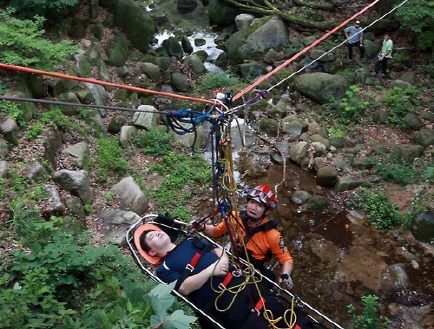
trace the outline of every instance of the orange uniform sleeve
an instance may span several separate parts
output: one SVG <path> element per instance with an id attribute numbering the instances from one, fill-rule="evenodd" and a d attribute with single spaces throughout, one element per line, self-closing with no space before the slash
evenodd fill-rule
<path id="1" fill-rule="evenodd" d="M 224 221 L 222 221 L 222 222 L 215 226 L 214 231 L 214 238 L 217 238 L 222 236 L 227 233 L 227 229 L 226 225 Z"/>

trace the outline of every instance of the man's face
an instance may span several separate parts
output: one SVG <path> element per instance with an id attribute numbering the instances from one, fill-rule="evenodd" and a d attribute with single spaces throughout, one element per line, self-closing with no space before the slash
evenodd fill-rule
<path id="1" fill-rule="evenodd" d="M 263 215 L 266 209 L 265 205 L 253 199 L 249 199 L 247 203 L 246 209 L 247 215 L 251 217 L 256 219 L 260 219 Z"/>
<path id="2" fill-rule="evenodd" d="M 151 250 L 158 253 L 161 249 L 162 250 L 171 243 L 171 241 L 169 237 L 165 232 L 161 231 L 150 231 L 150 232 L 146 234 L 146 239 L 145 237 L 146 242 Z M 149 254 L 154 254 L 150 252 L 149 252 Z"/>
<path id="3" fill-rule="evenodd" d="M 386 34 L 384 37 L 384 40 L 387 40 L 385 41 L 389 40 L 390 36 Z"/>

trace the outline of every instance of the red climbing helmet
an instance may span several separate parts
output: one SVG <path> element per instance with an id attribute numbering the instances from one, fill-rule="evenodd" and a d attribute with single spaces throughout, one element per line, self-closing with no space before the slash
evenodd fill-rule
<path id="1" fill-rule="evenodd" d="M 248 199 L 253 199 L 263 204 L 268 208 L 275 208 L 276 206 L 275 200 L 275 196 L 268 185 L 260 185 L 250 190 L 247 196 Z"/>

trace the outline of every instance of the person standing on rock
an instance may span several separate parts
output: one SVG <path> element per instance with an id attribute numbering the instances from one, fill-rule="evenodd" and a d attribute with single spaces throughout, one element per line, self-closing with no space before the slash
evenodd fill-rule
<path id="1" fill-rule="evenodd" d="M 353 47 L 355 46 L 359 48 L 360 52 L 360 60 L 363 61 L 364 59 L 364 55 L 365 51 L 363 43 L 363 30 L 361 26 L 360 25 L 360 21 L 356 20 L 354 26 L 347 27 L 344 31 L 348 46 L 348 58 L 351 62 L 352 61 L 353 55 Z"/>
<path id="2" fill-rule="evenodd" d="M 393 42 L 390 38 L 390 36 L 387 32 L 384 36 L 384 38 L 380 52 L 378 55 L 378 58 L 375 64 L 375 68 L 374 71 L 373 76 L 377 76 L 381 66 L 382 71 L 383 75 L 382 76 L 385 80 L 388 76 L 387 75 L 387 66 L 388 60 L 392 58 Z"/>
<path id="3" fill-rule="evenodd" d="M 281 265 L 281 274 L 279 279 L 279 283 L 283 282 L 290 290 L 294 286 L 291 277 L 291 273 L 293 269 L 293 260 L 288 251 L 284 243 L 283 238 L 280 233 L 276 228 L 278 222 L 269 220 L 266 216 L 267 211 L 276 207 L 275 196 L 268 185 L 260 185 L 248 191 L 246 209 L 238 213 L 233 212 L 228 216 L 231 233 L 236 238 L 239 255 L 244 259 L 248 259 L 250 263 L 264 275 L 274 281 L 276 277 L 272 270 L 266 267 L 265 263 L 270 261 L 273 255 L 276 257 Z M 202 223 L 192 227 L 197 231 L 201 231 L 209 237 L 218 238 L 228 233 L 228 224 L 224 221 L 215 226 Z"/>

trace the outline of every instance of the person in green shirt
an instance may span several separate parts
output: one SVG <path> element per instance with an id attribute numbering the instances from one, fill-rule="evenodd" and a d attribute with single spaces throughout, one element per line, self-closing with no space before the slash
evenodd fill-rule
<path id="1" fill-rule="evenodd" d="M 385 34 L 381 49 L 379 55 L 378 53 L 378 58 L 375 64 L 375 73 L 373 73 L 373 76 L 376 76 L 380 70 L 380 66 L 383 74 L 383 78 L 387 78 L 387 64 L 388 60 L 392 58 L 393 43 L 391 39 L 389 34 Z"/>

